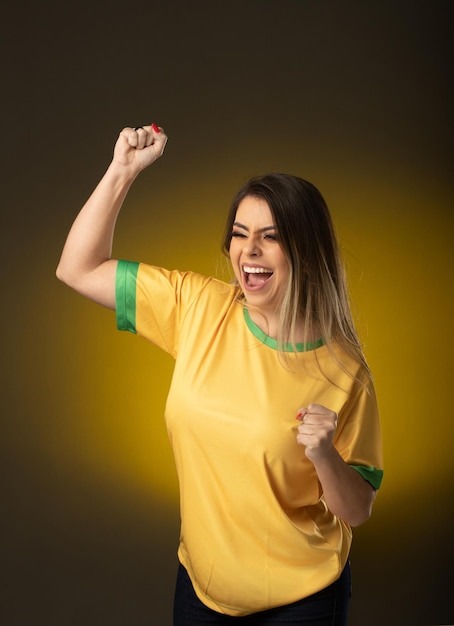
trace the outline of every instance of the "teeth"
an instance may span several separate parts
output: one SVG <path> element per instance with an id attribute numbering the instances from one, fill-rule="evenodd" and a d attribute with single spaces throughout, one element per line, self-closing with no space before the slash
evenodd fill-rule
<path id="1" fill-rule="evenodd" d="M 272 271 L 264 268 L 243 266 L 245 267 L 243 267 L 244 272 L 249 273 L 272 273 Z"/>

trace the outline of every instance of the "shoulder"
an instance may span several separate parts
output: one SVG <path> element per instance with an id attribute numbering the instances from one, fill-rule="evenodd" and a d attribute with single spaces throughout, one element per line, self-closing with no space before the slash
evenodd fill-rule
<path id="1" fill-rule="evenodd" d="M 143 263 L 139 263 L 137 273 L 137 281 L 139 289 L 154 289 L 158 287 L 173 291 L 177 298 L 182 297 L 186 298 L 191 297 L 197 297 L 231 299 L 238 297 L 239 288 L 232 284 L 211 276 L 207 276 L 194 271 L 184 271 L 176 269 L 171 270 Z"/>
<path id="2" fill-rule="evenodd" d="M 362 362 L 359 355 L 355 354 L 353 350 L 349 350 L 338 343 L 333 341 L 332 343 L 325 343 L 322 347 L 313 352 L 313 356 L 314 366 L 321 371 L 328 380 L 336 387 L 347 392 L 349 396 L 368 389 L 369 393 L 374 387 L 372 375 L 366 364 Z"/>

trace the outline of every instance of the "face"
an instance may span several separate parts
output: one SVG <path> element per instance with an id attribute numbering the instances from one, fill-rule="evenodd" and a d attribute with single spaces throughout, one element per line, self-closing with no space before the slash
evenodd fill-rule
<path id="1" fill-rule="evenodd" d="M 229 253 L 234 273 L 248 303 L 258 308 L 264 313 L 275 315 L 279 310 L 289 277 L 289 265 L 279 242 L 279 236 L 274 224 L 270 208 L 264 199 L 251 196 L 247 196 L 239 203 L 233 227 Z"/>

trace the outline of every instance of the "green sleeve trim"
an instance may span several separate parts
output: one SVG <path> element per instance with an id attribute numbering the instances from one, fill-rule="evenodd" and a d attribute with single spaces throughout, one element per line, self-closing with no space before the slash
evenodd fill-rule
<path id="1" fill-rule="evenodd" d="M 376 489 L 380 488 L 383 476 L 383 470 L 378 469 L 373 467 L 363 466 L 350 465 L 354 470 L 358 471 L 361 476 L 367 481 Z"/>
<path id="2" fill-rule="evenodd" d="M 117 265 L 116 276 L 116 313 L 117 329 L 131 332 L 137 334 L 136 325 L 136 280 L 138 271 L 139 263 L 121 260 L 119 260 Z"/>

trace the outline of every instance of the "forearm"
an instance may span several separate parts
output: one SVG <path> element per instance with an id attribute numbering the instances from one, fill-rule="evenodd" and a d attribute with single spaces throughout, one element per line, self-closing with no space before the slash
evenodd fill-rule
<path id="1" fill-rule="evenodd" d="M 86 274 L 92 271 L 111 257 L 114 230 L 118 215 L 127 193 L 133 181 L 132 177 L 126 173 L 114 163 L 112 163 L 73 223 L 64 246 L 60 261 L 57 270 L 57 276 L 72 287 Z"/>
<path id="2" fill-rule="evenodd" d="M 321 484 L 326 504 L 331 512 L 348 523 L 353 527 L 358 526 L 367 520 L 370 516 L 376 492 L 372 486 L 354 469 L 348 466 L 333 446 L 330 453 L 313 461 L 317 474 Z"/>
<path id="3" fill-rule="evenodd" d="M 114 296 L 112 275 L 115 269 L 105 264 L 111 259 L 113 238 L 117 218 L 127 193 L 134 179 L 132 175 L 113 162 L 78 215 L 69 232 L 57 269 L 57 277 L 71 287 L 82 294 L 107 306 L 114 309 Z"/>

